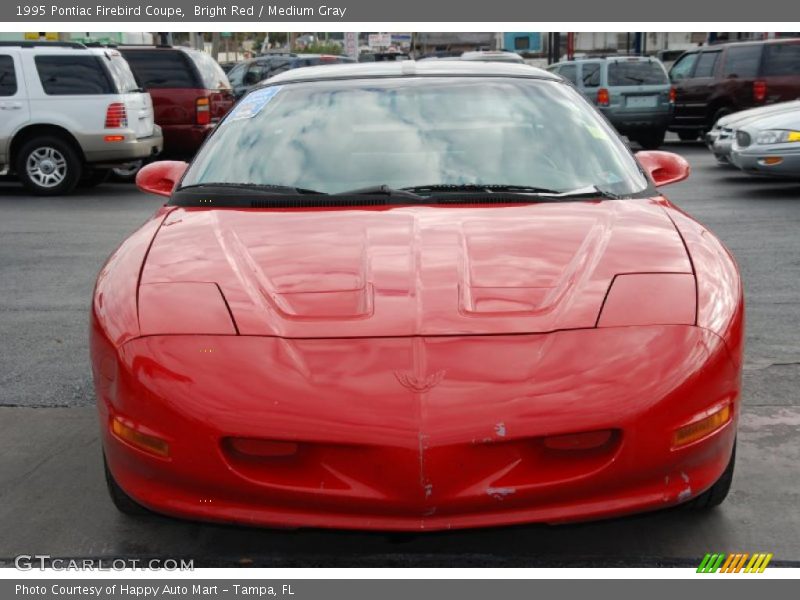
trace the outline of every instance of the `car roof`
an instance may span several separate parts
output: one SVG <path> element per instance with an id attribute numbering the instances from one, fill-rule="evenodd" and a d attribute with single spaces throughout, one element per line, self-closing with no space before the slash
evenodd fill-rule
<path id="1" fill-rule="evenodd" d="M 734 47 L 781 44 L 795 44 L 800 43 L 800 38 L 771 38 L 773 39 L 740 41 L 727 41 L 718 43 L 714 43 L 703 46 L 697 48 L 696 51 L 702 52 L 717 51 L 722 50 L 728 47 Z M 696 49 L 693 49 L 686 52 L 694 52 Z"/>
<path id="2" fill-rule="evenodd" d="M 577 57 L 572 60 L 567 60 L 561 61 L 549 66 L 552 67 L 573 64 L 583 64 L 595 62 L 601 63 L 618 62 L 661 62 L 657 57 L 647 56 L 617 55 L 619 56 L 597 56 Z"/>
<path id="3" fill-rule="evenodd" d="M 427 76 L 450 76 L 519 77 L 545 79 L 555 81 L 563 81 L 560 77 L 541 69 L 522 64 L 512 63 L 469 61 L 402 61 L 352 63 L 307 67 L 287 71 L 265 81 L 264 85 L 305 81 L 346 79 Z"/>

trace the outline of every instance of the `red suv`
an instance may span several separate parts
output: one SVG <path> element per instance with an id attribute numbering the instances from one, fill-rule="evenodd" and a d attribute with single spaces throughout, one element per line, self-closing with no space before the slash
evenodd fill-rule
<path id="1" fill-rule="evenodd" d="M 800 98 L 800 38 L 733 43 L 702 47 L 684 54 L 675 62 L 670 71 L 670 77 L 676 90 L 673 117 L 669 129 L 677 133 L 682 140 L 694 140 L 704 131 L 709 130 L 719 118 L 728 114 L 752 107 Z"/>
<path id="2" fill-rule="evenodd" d="M 234 104 L 234 98 L 229 81 L 223 70 L 211 56 L 198 50 L 165 46 L 123 46 L 118 48 L 132 68 L 139 82 L 150 94 L 153 100 L 156 123 L 162 127 L 164 139 L 164 148 L 162 156 L 178 158 L 191 158 L 212 129 Z"/>

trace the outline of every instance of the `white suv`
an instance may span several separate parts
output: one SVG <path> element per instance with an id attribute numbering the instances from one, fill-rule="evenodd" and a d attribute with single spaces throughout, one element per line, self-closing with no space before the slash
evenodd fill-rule
<path id="1" fill-rule="evenodd" d="M 154 122 L 153 104 L 149 94 L 140 88 L 127 62 L 117 50 L 92 48 L 72 43 L 0 42 L 0 175 L 15 174 L 27 189 L 37 195 L 55 195 L 69 193 L 77 184 L 92 185 L 103 181 L 111 168 L 160 153 L 163 145 L 161 130 Z"/>

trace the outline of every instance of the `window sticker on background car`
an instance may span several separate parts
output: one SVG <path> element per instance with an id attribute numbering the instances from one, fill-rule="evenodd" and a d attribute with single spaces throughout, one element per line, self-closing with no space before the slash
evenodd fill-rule
<path id="1" fill-rule="evenodd" d="M 230 120 L 234 120 L 252 118 L 261 112 L 266 105 L 273 99 L 282 88 L 282 86 L 273 86 L 251 92 L 242 102 L 241 101 L 231 113 Z"/>

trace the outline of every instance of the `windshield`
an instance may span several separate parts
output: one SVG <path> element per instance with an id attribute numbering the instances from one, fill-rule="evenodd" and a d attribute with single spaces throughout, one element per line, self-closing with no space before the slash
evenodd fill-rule
<path id="1" fill-rule="evenodd" d="M 619 196 L 640 192 L 649 186 L 632 157 L 612 129 L 572 87 L 558 82 L 523 78 L 411 77 L 390 79 L 324 81 L 264 87 L 249 94 L 229 114 L 197 155 L 183 180 L 182 187 L 214 183 L 247 184 L 300 188 L 331 194 L 383 185 L 392 187 L 483 185 L 533 187 L 564 192 L 595 185 Z"/>

